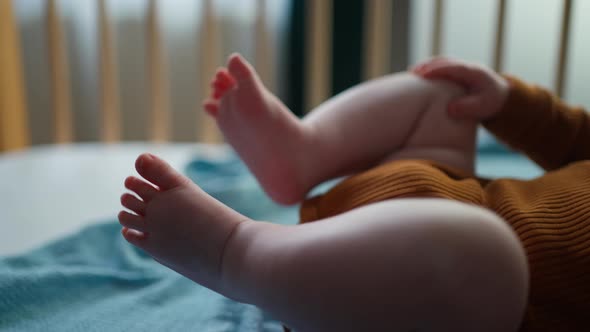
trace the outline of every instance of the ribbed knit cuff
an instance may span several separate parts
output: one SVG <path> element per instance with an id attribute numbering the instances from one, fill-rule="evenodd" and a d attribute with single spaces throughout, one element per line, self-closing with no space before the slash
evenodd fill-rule
<path id="1" fill-rule="evenodd" d="M 493 117 L 483 122 L 483 126 L 489 130 L 498 137 L 509 142 L 518 137 L 523 133 L 520 129 L 531 121 L 538 112 L 537 104 L 540 102 L 539 98 L 535 98 L 535 92 L 533 88 L 519 79 L 509 75 L 502 75 L 508 82 L 510 86 L 507 98 L 501 110 Z"/>

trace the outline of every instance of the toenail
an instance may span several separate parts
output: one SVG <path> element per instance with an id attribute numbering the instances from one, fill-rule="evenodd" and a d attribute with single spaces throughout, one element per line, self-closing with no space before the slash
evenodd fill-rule
<path id="1" fill-rule="evenodd" d="M 139 157 L 137 161 L 137 167 L 141 168 L 145 165 L 145 161 L 153 158 L 153 156 L 152 155 L 148 153 L 145 153 Z"/>
<path id="2" fill-rule="evenodd" d="M 143 165 L 143 162 L 148 161 L 150 161 L 154 159 L 154 156 L 152 154 L 148 153 L 146 153 L 142 161 L 142 163 Z"/>

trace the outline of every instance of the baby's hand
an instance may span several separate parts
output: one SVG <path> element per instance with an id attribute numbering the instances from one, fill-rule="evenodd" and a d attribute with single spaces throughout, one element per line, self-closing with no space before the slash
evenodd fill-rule
<path id="1" fill-rule="evenodd" d="M 413 73 L 427 79 L 437 79 L 448 80 L 464 87 L 468 94 L 458 98 L 450 102 L 448 106 L 448 111 L 451 116 L 462 117 L 476 119 L 480 121 L 488 119 L 494 116 L 502 107 L 508 95 L 509 85 L 507 81 L 501 76 L 490 69 L 481 65 L 461 61 L 448 58 L 437 57 L 417 65 L 409 70 Z"/>

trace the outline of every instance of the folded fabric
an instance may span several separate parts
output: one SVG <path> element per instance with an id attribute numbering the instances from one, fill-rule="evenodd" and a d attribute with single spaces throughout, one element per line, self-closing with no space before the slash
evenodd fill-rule
<path id="1" fill-rule="evenodd" d="M 115 220 L 105 223 L 91 226 L 75 234 L 22 255 L 0 259 L 0 331 L 7 331 L 239 331 L 282 331 L 281 325 L 256 307 L 232 301 L 189 280 L 159 264 L 141 251 L 128 244 L 120 234 L 120 225 Z M 186 173 L 205 190 L 221 201 L 242 213 L 256 219 L 288 223 L 297 223 L 297 207 L 285 208 L 277 205 L 268 199 L 242 163 L 233 155 L 224 159 L 210 160 L 198 158 L 188 165 Z"/>
<path id="2" fill-rule="evenodd" d="M 185 171 L 186 175 L 212 196 L 239 212 L 253 219 L 270 221 L 282 224 L 296 224 L 298 220 L 298 206 L 283 207 L 275 203 L 266 195 L 245 165 L 235 154 L 231 153 L 219 159 L 211 159 L 197 158 L 187 165 Z"/>

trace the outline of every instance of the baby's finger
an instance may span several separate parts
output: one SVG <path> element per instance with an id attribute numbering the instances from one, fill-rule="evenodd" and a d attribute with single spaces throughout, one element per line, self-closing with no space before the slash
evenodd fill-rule
<path id="1" fill-rule="evenodd" d="M 472 90 L 480 88 L 485 83 L 481 81 L 484 79 L 479 71 L 473 69 L 467 66 L 458 64 L 448 65 L 426 69 L 421 74 L 421 76 L 427 79 L 443 79 L 448 80 Z"/>
<path id="2" fill-rule="evenodd" d="M 437 56 L 434 57 L 431 57 L 425 60 L 420 61 L 409 67 L 409 70 L 413 70 L 418 68 L 423 67 L 441 60 L 443 57 Z"/>
<path id="3" fill-rule="evenodd" d="M 438 56 L 429 59 L 423 62 L 417 64 L 409 69 L 409 71 L 419 75 L 421 73 L 426 70 L 437 67 L 438 66 L 450 63 L 452 63 L 452 60 L 448 58 L 442 56 Z"/>
<path id="4" fill-rule="evenodd" d="M 408 70 L 410 72 L 417 74 L 429 63 L 426 62 L 422 62 L 418 63 L 409 67 Z"/>

